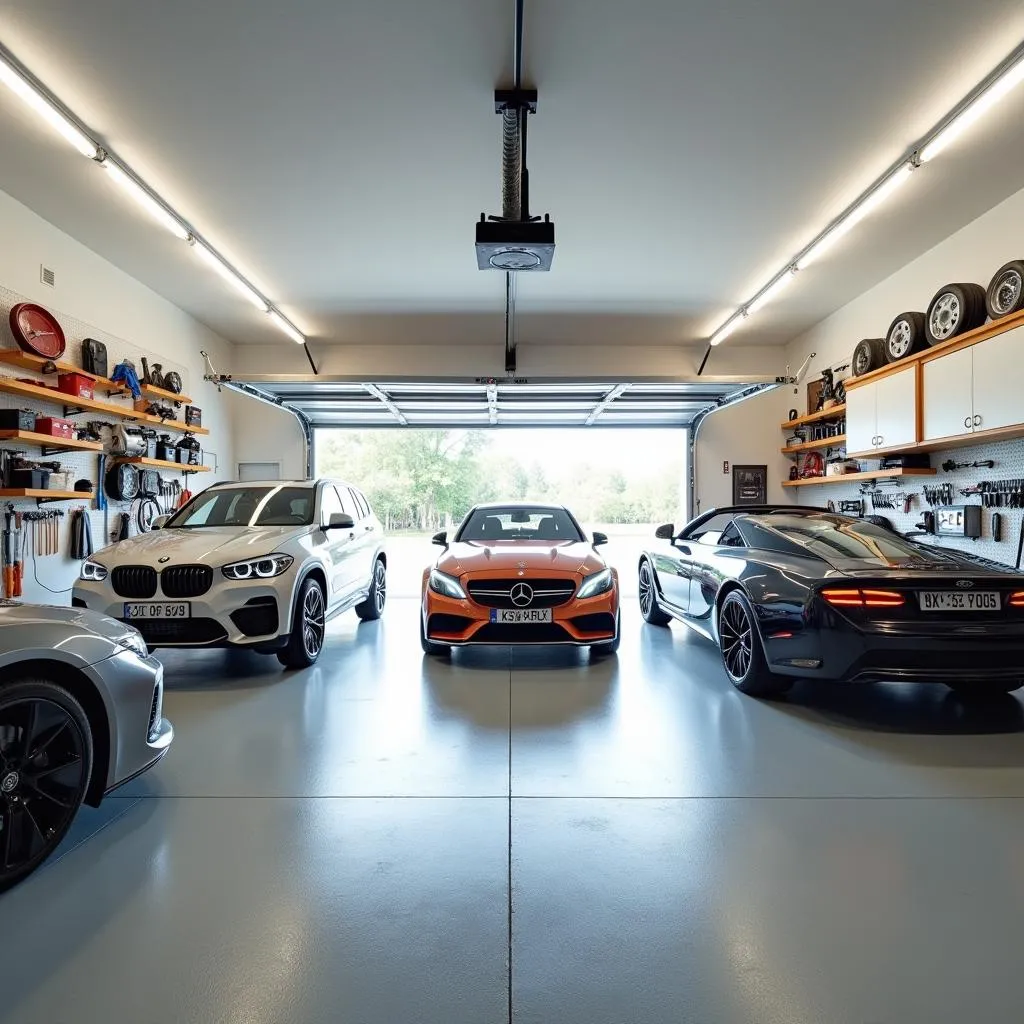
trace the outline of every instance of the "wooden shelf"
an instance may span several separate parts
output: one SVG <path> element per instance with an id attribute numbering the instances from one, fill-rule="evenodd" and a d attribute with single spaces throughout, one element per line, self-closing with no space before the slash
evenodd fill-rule
<path id="1" fill-rule="evenodd" d="M 829 419 L 840 418 L 845 415 L 846 408 L 845 404 L 837 404 L 829 409 L 799 417 L 781 424 L 781 429 L 788 430 L 807 424 Z"/>
<path id="2" fill-rule="evenodd" d="M 115 457 L 110 461 L 115 462 L 147 467 L 177 470 L 188 473 L 198 473 L 211 471 L 211 467 L 204 465 L 193 465 L 143 457 Z"/>
<path id="3" fill-rule="evenodd" d="M 846 441 L 846 434 L 841 434 L 831 437 L 802 443 L 786 447 L 782 447 L 779 451 L 783 454 L 797 454 L 818 449 L 844 446 Z"/>
<path id="4" fill-rule="evenodd" d="M 75 373 L 93 380 L 97 386 L 111 394 L 130 394 L 129 388 L 108 378 L 89 373 L 76 365 L 63 361 L 52 361 L 18 350 L 2 349 L 0 353 L 0 362 L 27 370 L 44 376 L 42 368 L 47 362 L 53 362 L 58 373 Z M 185 404 L 194 404 L 189 396 L 172 392 L 152 385 L 140 383 L 142 393 L 152 398 Z"/>
<path id="5" fill-rule="evenodd" d="M 189 426 L 181 420 L 163 420 L 158 416 L 137 412 L 132 407 L 100 401 L 75 397 L 45 386 L 25 383 L 12 377 L 0 376 L 0 391 L 72 408 L 97 412 L 123 419 L 142 422 L 168 430 L 180 432 L 189 432 L 199 435 L 209 435 L 209 429 Z"/>
<path id="6" fill-rule="evenodd" d="M 782 486 L 787 488 L 817 485 L 828 485 L 877 479 L 925 476 L 934 476 L 938 471 L 933 468 L 907 468 L 889 469 L 858 472 L 829 477 L 820 477 L 783 481 Z"/>
<path id="7" fill-rule="evenodd" d="M 74 439 L 70 439 L 33 432 L 20 430 L 0 430 L 0 441 L 17 441 L 42 448 L 64 451 L 88 451 L 101 452 L 105 449 L 101 443 Z"/>
<path id="8" fill-rule="evenodd" d="M 71 500 L 92 501 L 95 496 L 94 492 L 58 491 L 60 490 L 15 488 L 1 488 L 0 493 L 0 498 L 25 498 L 55 501 Z"/>

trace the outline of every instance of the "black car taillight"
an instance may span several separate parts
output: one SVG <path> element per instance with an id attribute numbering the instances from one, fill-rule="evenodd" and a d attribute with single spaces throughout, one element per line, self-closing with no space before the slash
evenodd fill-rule
<path id="1" fill-rule="evenodd" d="M 1024 591 L 1016 591 L 1011 593 L 1008 599 L 1008 605 L 1012 607 L 1017 607 L 1024 608 Z"/>
<path id="2" fill-rule="evenodd" d="M 887 590 L 854 588 L 828 588 L 821 591 L 821 595 L 825 601 L 834 606 L 839 607 L 895 608 L 904 605 L 906 600 L 905 596 L 899 592 Z"/>

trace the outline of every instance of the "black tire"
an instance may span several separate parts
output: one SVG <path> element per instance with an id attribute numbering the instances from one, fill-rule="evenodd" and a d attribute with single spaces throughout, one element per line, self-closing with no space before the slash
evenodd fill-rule
<path id="1" fill-rule="evenodd" d="M 718 621 L 719 644 L 726 673 L 735 687 L 747 695 L 759 697 L 770 697 L 784 693 L 792 686 L 793 680 L 775 675 L 769 670 L 751 604 L 743 591 L 736 589 L 727 594 L 719 610 Z"/>
<path id="2" fill-rule="evenodd" d="M 885 358 L 888 363 L 896 362 L 914 353 L 928 347 L 925 316 L 922 312 L 912 311 L 899 314 L 890 324 L 884 340 Z"/>
<path id="3" fill-rule="evenodd" d="M 948 686 L 964 699 L 988 699 L 1012 692 L 1024 686 L 1024 680 L 1005 681 L 1001 680 L 986 680 L 980 679 L 969 682 L 957 683 L 952 683 Z"/>
<path id="4" fill-rule="evenodd" d="M 878 369 L 886 364 L 885 349 L 885 339 L 879 338 L 862 339 L 855 347 L 851 361 L 851 370 L 854 376 L 860 376 L 872 371 Z"/>
<path id="5" fill-rule="evenodd" d="M 362 621 L 372 621 L 380 618 L 384 610 L 386 599 L 386 567 L 383 559 L 379 558 L 375 561 L 370 591 L 365 601 L 355 606 L 355 612 Z"/>
<path id="6" fill-rule="evenodd" d="M 601 657 L 613 655 L 617 653 L 619 649 L 621 636 L 621 614 L 617 614 L 616 619 L 616 633 L 614 639 L 610 641 L 593 644 L 590 646 L 591 657 Z"/>
<path id="7" fill-rule="evenodd" d="M 993 321 L 1024 309 L 1024 260 L 1011 260 L 998 269 L 990 281 L 986 293 L 985 302 L 987 314 Z"/>
<path id="8" fill-rule="evenodd" d="M 0 688 L 0 891 L 6 890 L 30 874 L 49 857 L 64 838 L 83 801 L 93 767 L 93 744 L 88 720 L 79 702 L 70 692 L 48 680 L 31 677 Z"/>
<path id="9" fill-rule="evenodd" d="M 662 610 L 658 603 L 657 596 L 657 587 L 653 570 L 648 560 L 644 559 L 640 564 L 639 570 L 640 602 L 642 615 L 645 621 L 653 625 L 666 626 L 671 622 L 671 616 Z"/>
<path id="10" fill-rule="evenodd" d="M 318 660 L 324 644 L 326 624 L 326 606 L 323 588 L 315 578 L 311 576 L 305 579 L 301 585 L 296 600 L 292 618 L 292 627 L 287 646 L 276 653 L 278 660 L 286 669 L 301 669 L 310 667 Z"/>
<path id="11" fill-rule="evenodd" d="M 982 325 L 986 317 L 986 293 L 982 286 L 974 283 L 953 283 L 940 288 L 929 304 L 926 316 L 926 336 L 930 345 L 936 345 Z"/>
<path id="12" fill-rule="evenodd" d="M 427 638 L 422 613 L 420 614 L 420 636 L 421 646 L 423 653 L 429 656 L 442 658 L 446 658 L 450 657 L 451 648 L 447 645 L 433 642 Z"/>

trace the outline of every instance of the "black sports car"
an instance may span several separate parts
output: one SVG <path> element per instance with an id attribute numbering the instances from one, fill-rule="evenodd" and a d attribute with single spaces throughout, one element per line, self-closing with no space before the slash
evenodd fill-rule
<path id="1" fill-rule="evenodd" d="M 675 616 L 719 645 L 727 674 L 739 690 L 763 697 L 786 691 L 797 677 L 857 682 L 887 680 L 938 681 L 965 692 L 1008 692 L 1024 685 L 1024 573 L 967 553 L 920 544 L 873 523 L 803 506 L 748 506 L 710 510 L 677 532 L 671 524 L 657 528 L 661 543 L 642 554 L 639 564 L 640 607 L 647 622 L 664 626 Z"/>

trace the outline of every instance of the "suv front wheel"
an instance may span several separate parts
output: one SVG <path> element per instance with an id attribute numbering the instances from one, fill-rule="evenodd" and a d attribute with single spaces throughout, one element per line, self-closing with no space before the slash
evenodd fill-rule
<path id="1" fill-rule="evenodd" d="M 326 606 L 323 588 L 315 578 L 307 577 L 301 585 L 293 613 L 291 632 L 287 646 L 276 655 L 283 666 L 289 669 L 300 669 L 309 667 L 317 661 L 324 643 L 326 624 Z"/>

